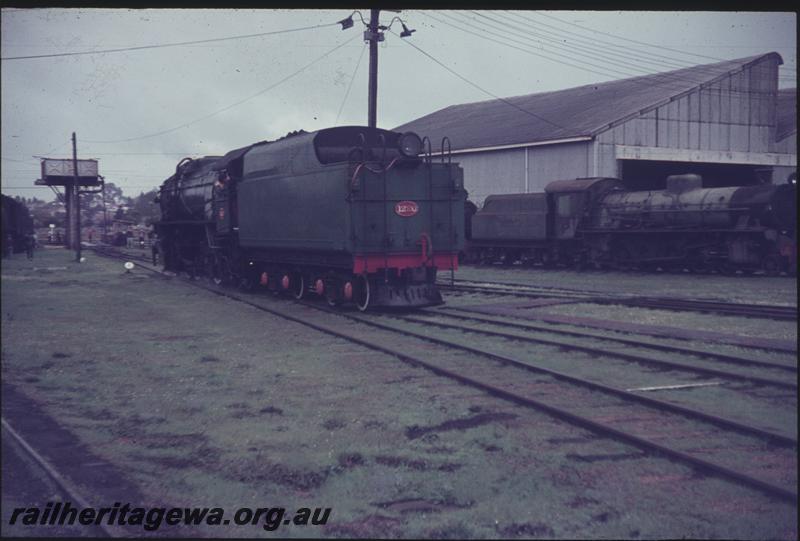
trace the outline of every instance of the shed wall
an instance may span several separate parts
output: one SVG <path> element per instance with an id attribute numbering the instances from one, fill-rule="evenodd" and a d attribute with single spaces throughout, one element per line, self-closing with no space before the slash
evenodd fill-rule
<path id="1" fill-rule="evenodd" d="M 464 184 L 467 191 L 469 200 L 481 207 L 485 198 L 492 194 L 517 193 L 524 192 L 525 180 L 525 149 L 509 149 L 494 151 L 453 155 L 452 160 L 460 164 L 464 171 Z"/>
<path id="2" fill-rule="evenodd" d="M 797 132 L 795 132 L 778 141 L 775 144 L 775 152 L 782 153 L 792 154 L 796 153 L 797 147 Z"/>
<path id="3" fill-rule="evenodd" d="M 589 171 L 592 166 L 592 142 L 579 142 L 533 147 L 528 147 L 529 179 L 529 192 L 541 192 L 550 181 L 592 176 Z"/>
<path id="4" fill-rule="evenodd" d="M 740 72 L 732 74 L 709 86 L 697 89 L 627 120 L 597 135 L 600 144 L 609 144 L 682 149 L 750 152 L 755 153 L 772 151 L 776 125 L 777 76 L 778 66 L 774 59 L 766 59 Z"/>
<path id="5" fill-rule="evenodd" d="M 795 154 L 797 150 L 797 131 L 776 142 L 774 151 L 780 153 Z M 777 166 L 773 168 L 772 181 L 773 183 L 778 184 L 786 182 L 789 176 L 797 171 L 796 154 L 793 166 Z"/>
<path id="6" fill-rule="evenodd" d="M 545 185 L 554 180 L 567 179 L 590 176 L 593 158 L 591 142 L 578 142 L 514 149 L 459 154 L 453 155 L 453 161 L 459 163 L 464 170 L 464 181 L 470 200 L 480 207 L 489 194 L 526 193 L 526 151 L 528 155 L 527 166 L 527 193 L 543 192 Z"/>

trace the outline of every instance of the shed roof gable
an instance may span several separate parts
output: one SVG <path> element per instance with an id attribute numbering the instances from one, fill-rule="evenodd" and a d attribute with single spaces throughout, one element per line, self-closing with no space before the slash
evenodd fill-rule
<path id="1" fill-rule="evenodd" d="M 760 62 L 773 61 L 782 64 L 781 56 L 774 52 L 740 59 L 690 67 L 674 71 L 587 85 L 561 90 L 450 106 L 397 127 L 394 131 L 415 131 L 436 141 L 447 135 L 451 141 L 453 150 L 480 148 L 531 143 L 585 136 L 593 136 L 632 115 Z"/>

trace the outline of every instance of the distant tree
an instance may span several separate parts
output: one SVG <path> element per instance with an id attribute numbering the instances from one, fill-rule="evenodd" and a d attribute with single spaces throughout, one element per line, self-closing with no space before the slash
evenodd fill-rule
<path id="1" fill-rule="evenodd" d="M 139 196 L 133 199 L 130 212 L 131 219 L 135 220 L 138 223 L 149 225 L 160 219 L 160 211 L 158 205 L 153 203 L 158 193 L 158 189 L 154 189 L 147 192 L 141 192 Z"/>

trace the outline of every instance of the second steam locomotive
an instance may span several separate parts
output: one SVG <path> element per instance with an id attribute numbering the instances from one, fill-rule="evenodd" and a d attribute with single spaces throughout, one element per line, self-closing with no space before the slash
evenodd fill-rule
<path id="1" fill-rule="evenodd" d="M 414 133 L 400 133 L 374 128 L 348 126 L 311 132 L 294 132 L 279 140 L 254 144 L 217 156 L 182 160 L 161 187 L 159 196 L 162 218 L 156 226 L 166 269 L 208 275 L 218 282 L 230 282 L 249 288 L 260 285 L 276 291 L 287 291 L 299 299 L 312 292 L 324 296 L 330 305 L 353 303 L 362 311 L 372 307 L 419 307 L 443 302 L 435 283 L 437 271 L 455 269 L 464 243 L 464 202 L 466 198 L 461 167 L 445 158 L 433 160 L 428 145 Z"/>
<path id="2" fill-rule="evenodd" d="M 796 273 L 797 257 L 796 223 L 797 219 L 796 186 L 792 184 L 704 188 L 699 174 L 668 176 L 665 190 L 628 191 L 620 180 L 612 178 L 585 178 L 550 182 L 542 193 L 494 195 L 488 197 L 482 209 L 472 216 L 468 258 L 485 262 L 500 260 L 510 264 L 517 260 L 552 265 L 650 269 L 661 268 L 689 269 L 698 272 L 714 270 L 725 273 L 763 271 L 767 274 Z"/>

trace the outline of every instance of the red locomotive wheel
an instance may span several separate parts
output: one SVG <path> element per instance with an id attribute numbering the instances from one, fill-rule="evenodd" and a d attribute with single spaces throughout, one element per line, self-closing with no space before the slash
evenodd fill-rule
<path id="1" fill-rule="evenodd" d="M 371 294 L 369 281 L 366 275 L 360 275 L 356 277 L 354 300 L 359 311 L 364 312 L 368 310 L 370 303 Z"/>
<path id="2" fill-rule="evenodd" d="M 308 291 L 304 277 L 301 272 L 295 272 L 290 275 L 291 289 L 292 294 L 295 299 L 300 300 L 304 298 L 307 295 Z"/>

